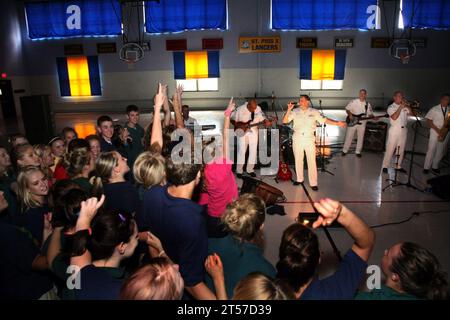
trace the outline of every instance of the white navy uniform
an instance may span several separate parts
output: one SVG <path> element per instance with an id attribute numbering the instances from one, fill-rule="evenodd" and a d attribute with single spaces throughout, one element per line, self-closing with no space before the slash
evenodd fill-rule
<path id="1" fill-rule="evenodd" d="M 241 174 L 243 173 L 243 168 L 245 161 L 245 155 L 248 147 L 249 149 L 249 153 L 246 170 L 248 174 L 254 172 L 254 166 L 256 163 L 257 157 L 258 135 L 258 127 L 254 126 L 249 129 L 242 137 L 237 136 L 237 156 L 236 173 Z M 248 122 L 252 117 L 252 113 L 247 109 L 248 102 L 238 107 L 230 118 L 237 122 Z M 250 124 L 253 124 L 264 121 L 266 117 L 263 112 L 258 105 L 254 113 L 254 117 Z"/>
<path id="2" fill-rule="evenodd" d="M 198 126 L 198 123 L 196 119 L 189 116 L 188 119 L 184 120 L 184 123 L 185 127 L 191 127 Z"/>
<path id="3" fill-rule="evenodd" d="M 424 169 L 430 169 L 430 167 L 434 169 L 438 169 L 439 163 L 442 159 L 446 151 L 448 145 L 450 133 L 446 135 L 448 136 L 441 142 L 438 141 L 438 133 L 434 129 L 430 128 L 430 133 L 428 147 L 427 151 L 424 165 Z M 436 105 L 429 110 L 425 117 L 427 119 L 431 120 L 434 124 L 434 125 L 440 129 L 444 126 L 445 120 L 447 118 L 450 116 L 450 107 L 441 108 L 441 105 Z"/>
<path id="4" fill-rule="evenodd" d="M 306 159 L 307 159 L 309 183 L 312 188 L 318 184 L 317 177 L 316 153 L 315 138 L 315 134 L 317 123 L 324 124 L 327 119 L 323 116 L 322 116 L 318 110 L 311 108 L 304 110 L 300 108 L 295 108 L 289 113 L 288 122 L 293 121 L 293 142 L 292 140 L 293 151 L 295 158 L 295 169 L 297 178 L 297 182 L 304 182 L 304 157 L 306 153 Z"/>
<path id="5" fill-rule="evenodd" d="M 356 131 L 357 134 L 357 143 L 355 153 L 360 154 L 363 146 L 364 136 L 367 120 L 363 120 L 358 124 L 351 127 L 347 127 L 345 140 L 343 150 L 341 150 L 345 153 L 349 153 L 348 152 L 354 137 Z M 354 115 L 365 114 L 364 116 L 373 116 L 373 111 L 371 105 L 366 101 L 360 101 L 360 99 L 354 99 L 348 103 L 345 109 Z M 367 105 L 367 111 L 366 108 L 366 103 Z"/>
<path id="6" fill-rule="evenodd" d="M 388 168 L 392 159 L 392 157 L 396 155 L 398 147 L 400 147 L 399 152 L 400 156 L 398 162 L 397 169 L 400 169 L 404 156 L 404 152 L 408 133 L 407 124 L 409 112 L 407 108 L 402 109 L 399 116 L 396 120 L 393 120 L 391 116 L 401 107 L 395 102 L 388 107 L 387 112 L 390 117 L 390 126 L 388 132 L 388 136 L 384 158 L 382 168 Z"/>

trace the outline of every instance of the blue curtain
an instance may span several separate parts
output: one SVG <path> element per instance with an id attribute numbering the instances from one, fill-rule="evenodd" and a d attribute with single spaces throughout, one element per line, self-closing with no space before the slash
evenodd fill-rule
<path id="1" fill-rule="evenodd" d="M 26 16 L 28 27 L 28 34 L 31 39 L 50 38 L 81 36 L 111 36 L 121 34 L 121 9 L 119 1 L 103 0 L 74 0 L 72 1 L 38 2 L 29 2 L 25 3 Z"/>
<path id="2" fill-rule="evenodd" d="M 404 24 L 405 27 L 440 29 L 450 29 L 450 0 L 403 0 L 402 12 Z"/>
<path id="3" fill-rule="evenodd" d="M 227 26 L 227 0 L 162 0 L 158 2 L 150 1 L 145 1 L 146 31 L 150 33 L 180 32 L 186 30 L 213 29 L 226 30 Z"/>
<path id="4" fill-rule="evenodd" d="M 367 30 L 367 20 L 371 13 L 367 13 L 368 6 L 377 4 L 377 0 L 272 0 L 272 29 L 277 30 L 325 30 L 348 29 L 356 29 Z"/>

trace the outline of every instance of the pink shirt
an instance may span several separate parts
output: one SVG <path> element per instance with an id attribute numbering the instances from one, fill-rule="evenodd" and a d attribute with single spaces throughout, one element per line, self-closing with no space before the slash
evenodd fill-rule
<path id="1" fill-rule="evenodd" d="M 232 171 L 232 161 L 226 159 L 222 157 L 214 160 L 214 161 L 206 165 L 204 169 L 204 174 L 206 185 L 206 192 L 200 194 L 199 205 L 206 205 L 208 206 L 207 214 L 213 217 L 220 217 L 224 212 L 228 204 L 238 198 L 238 190 L 234 175 Z"/>

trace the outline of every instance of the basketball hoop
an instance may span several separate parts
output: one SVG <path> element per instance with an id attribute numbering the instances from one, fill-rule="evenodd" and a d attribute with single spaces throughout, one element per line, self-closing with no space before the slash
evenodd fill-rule
<path id="1" fill-rule="evenodd" d="M 408 39 L 394 39 L 389 49 L 389 52 L 391 56 L 395 58 L 400 60 L 402 64 L 408 64 L 411 57 L 415 56 L 416 52 L 416 47 L 413 40 Z"/>
<path id="2" fill-rule="evenodd" d="M 119 58 L 123 61 L 127 62 L 127 63 L 130 69 L 130 65 L 134 67 L 134 63 L 135 63 L 140 60 L 144 57 L 144 51 L 142 47 L 139 44 L 130 42 L 122 46 L 119 53 Z"/>

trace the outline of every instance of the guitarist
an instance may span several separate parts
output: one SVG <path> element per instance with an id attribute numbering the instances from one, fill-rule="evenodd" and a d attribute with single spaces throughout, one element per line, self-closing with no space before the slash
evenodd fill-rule
<path id="1" fill-rule="evenodd" d="M 252 127 L 244 129 L 244 134 L 237 134 L 237 160 L 236 169 L 237 177 L 241 179 L 242 177 L 246 151 L 249 147 L 249 154 L 246 168 L 246 172 L 252 177 L 256 177 L 254 170 L 257 158 L 258 132 L 258 126 L 252 126 Z M 253 98 L 237 108 L 231 117 L 231 123 L 235 126 L 243 123 L 254 124 L 261 122 L 267 127 L 270 125 L 270 121 L 266 117 L 262 110 L 257 104 L 257 100 Z"/>
<path id="2" fill-rule="evenodd" d="M 439 167 L 439 163 L 442 159 L 445 153 L 449 139 L 449 135 L 443 136 L 446 125 L 448 126 L 449 122 L 449 115 L 450 111 L 449 104 L 450 98 L 449 94 L 443 94 L 440 100 L 440 104 L 431 108 L 426 115 L 427 123 L 430 128 L 429 142 L 424 165 L 424 173 L 428 174 L 430 167 L 432 172 L 438 174 L 440 173 Z M 443 135 L 440 140 L 439 135 Z"/>
<path id="3" fill-rule="evenodd" d="M 361 150 L 362 150 L 365 131 L 366 125 L 367 120 L 361 120 L 360 123 L 353 126 L 348 126 L 346 131 L 346 135 L 344 145 L 342 152 L 342 156 L 345 156 L 347 154 L 354 137 L 356 131 L 357 135 L 357 143 L 355 152 L 357 157 L 361 157 Z M 350 120 L 353 120 L 354 115 L 362 115 L 365 117 L 369 117 L 373 116 L 373 112 L 372 107 L 366 100 L 367 93 L 366 89 L 361 89 L 359 92 L 359 98 L 353 100 L 349 102 L 345 109 Z"/>

